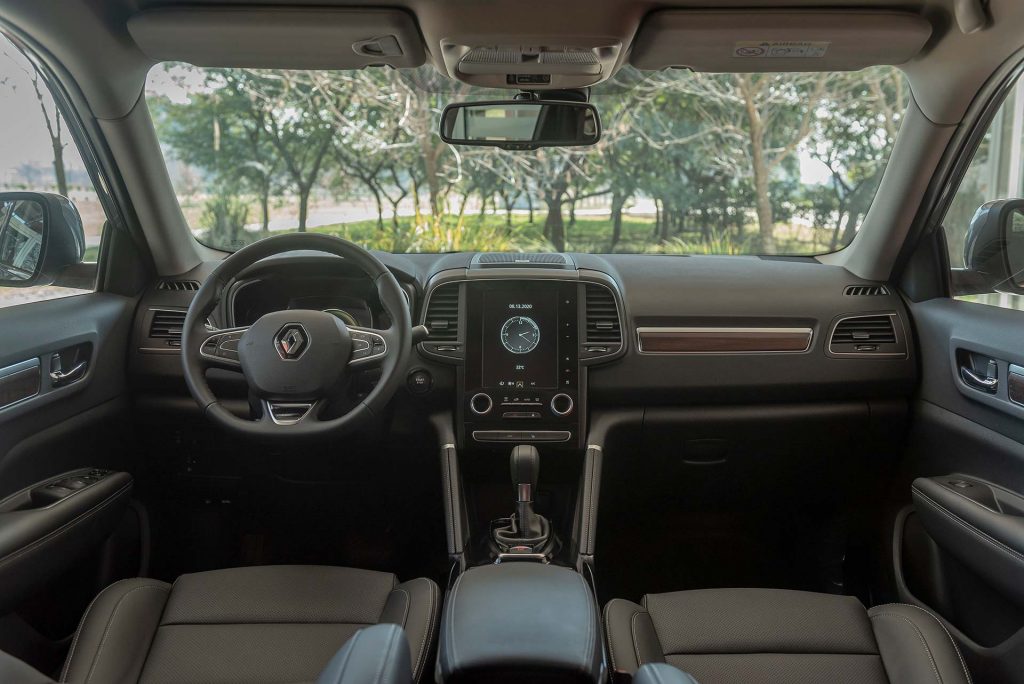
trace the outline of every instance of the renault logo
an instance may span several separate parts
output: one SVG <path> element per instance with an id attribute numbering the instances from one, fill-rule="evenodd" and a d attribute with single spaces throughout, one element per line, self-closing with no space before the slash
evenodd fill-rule
<path id="1" fill-rule="evenodd" d="M 275 346 L 282 359 L 289 360 L 294 360 L 299 358 L 305 351 L 309 344 L 308 334 L 302 326 L 298 324 L 288 324 L 281 329 L 275 337 Z"/>

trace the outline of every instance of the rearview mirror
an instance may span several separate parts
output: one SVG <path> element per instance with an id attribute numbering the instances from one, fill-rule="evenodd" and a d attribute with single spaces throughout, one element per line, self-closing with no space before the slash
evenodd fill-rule
<path id="1" fill-rule="evenodd" d="M 600 138 L 601 130 L 598 112 L 593 105 L 581 102 L 512 100 L 507 101 L 455 103 L 447 106 L 441 115 L 440 136 L 447 144 L 495 146 L 511 150 L 533 150 L 541 147 L 594 145 Z"/>
<path id="2" fill-rule="evenodd" d="M 965 241 L 964 254 L 965 267 L 969 271 L 978 291 L 1024 294 L 1024 199 L 988 201 L 979 208 L 972 219 Z"/>
<path id="3" fill-rule="evenodd" d="M 0 194 L 0 286 L 13 287 L 25 287 L 52 284 L 66 267 L 82 262 L 85 250 L 84 228 L 77 209 L 67 198 L 53 193 L 9 192 Z"/>

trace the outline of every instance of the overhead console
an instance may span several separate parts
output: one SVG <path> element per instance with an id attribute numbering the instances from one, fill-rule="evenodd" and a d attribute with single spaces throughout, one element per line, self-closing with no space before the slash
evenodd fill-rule
<path id="1" fill-rule="evenodd" d="M 528 255 L 480 254 L 468 270 L 440 273 L 429 286 L 423 322 L 432 334 L 419 348 L 426 356 L 461 366 L 457 404 L 460 444 L 503 447 L 521 442 L 578 448 L 586 430 L 586 366 L 613 360 L 624 353 L 622 302 L 614 282 L 602 273 L 577 270 L 567 256 L 546 254 Z"/>

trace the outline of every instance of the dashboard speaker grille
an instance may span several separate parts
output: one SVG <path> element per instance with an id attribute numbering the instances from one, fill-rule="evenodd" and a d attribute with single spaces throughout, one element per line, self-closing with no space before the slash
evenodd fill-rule
<path id="1" fill-rule="evenodd" d="M 585 291 L 585 301 L 586 319 L 585 342 L 591 344 L 622 345 L 621 326 L 614 296 L 610 290 L 603 286 L 587 283 Z"/>
<path id="2" fill-rule="evenodd" d="M 849 346 L 887 344 L 895 344 L 896 336 L 891 315 L 873 315 L 847 318 L 839 322 L 836 326 L 830 342 L 834 346 L 840 348 L 844 345 Z"/>
<path id="3" fill-rule="evenodd" d="M 482 267 L 510 266 L 564 267 L 569 263 L 565 255 L 558 253 L 481 253 L 476 258 L 476 263 Z"/>
<path id="4" fill-rule="evenodd" d="M 154 309 L 153 314 L 148 333 L 149 338 L 180 340 L 186 315 L 186 311 L 181 311 Z"/>
<path id="5" fill-rule="evenodd" d="M 458 339 L 459 304 L 459 283 L 451 283 L 437 287 L 431 294 L 426 315 L 426 325 L 430 332 L 430 341 L 454 341 Z"/>

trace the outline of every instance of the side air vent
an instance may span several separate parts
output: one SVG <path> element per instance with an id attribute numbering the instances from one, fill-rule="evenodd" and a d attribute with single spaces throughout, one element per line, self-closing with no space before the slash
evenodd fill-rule
<path id="1" fill-rule="evenodd" d="M 452 283 L 437 287 L 431 294 L 426 315 L 425 324 L 430 332 L 429 341 L 434 342 L 455 342 L 458 338 L 459 304 L 459 284 Z"/>
<path id="2" fill-rule="evenodd" d="M 567 255 L 559 253 L 481 253 L 474 257 L 471 267 L 482 268 L 494 268 L 498 267 L 507 268 L 525 267 L 542 268 L 568 268 L 574 266 Z"/>
<path id="3" fill-rule="evenodd" d="M 844 293 L 847 296 L 885 296 L 889 294 L 889 290 L 884 285 L 852 285 L 845 288 Z"/>
<path id="4" fill-rule="evenodd" d="M 200 283 L 195 280 L 160 280 L 157 285 L 157 290 L 174 291 L 197 291 L 200 287 Z"/>
<path id="5" fill-rule="evenodd" d="M 617 353 L 622 347 L 622 327 L 615 298 L 611 290 L 602 285 L 587 283 L 585 287 L 585 329 L 583 337 L 583 358 L 594 358 Z"/>
<path id="6" fill-rule="evenodd" d="M 828 351 L 830 355 L 845 356 L 853 355 L 860 356 L 905 356 L 907 351 L 901 323 L 895 313 L 841 317 L 835 324 L 830 335 Z"/>
<path id="7" fill-rule="evenodd" d="M 181 335 L 186 315 L 186 311 L 157 309 L 153 309 L 148 334 L 148 338 L 170 340 L 180 344 Z"/>

